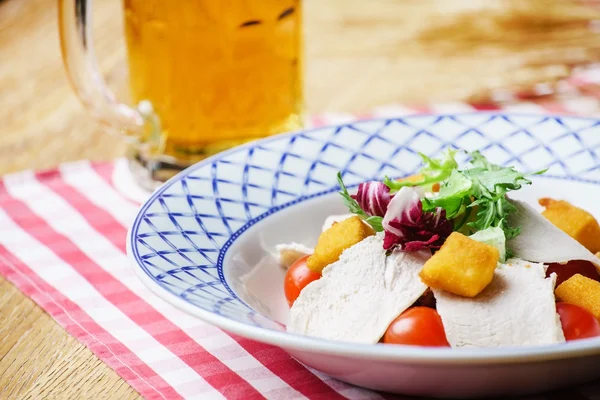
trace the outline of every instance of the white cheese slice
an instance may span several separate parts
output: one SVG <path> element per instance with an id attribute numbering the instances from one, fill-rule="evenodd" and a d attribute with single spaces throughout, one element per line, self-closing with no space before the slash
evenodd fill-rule
<path id="1" fill-rule="evenodd" d="M 344 251 L 337 262 L 331 264 L 323 270 L 322 278 L 309 284 L 304 288 L 291 309 L 287 331 L 316 337 L 360 343 L 377 343 L 393 320 L 416 301 L 427 289 L 418 276 L 423 265 L 430 256 L 429 250 L 413 253 L 395 252 L 387 258 L 383 246 L 383 234 L 379 233 L 364 240 Z"/>
<path id="2" fill-rule="evenodd" d="M 572 260 L 586 260 L 592 262 L 600 270 L 600 260 L 582 245 L 548 220 L 527 203 L 516 200 L 511 200 L 517 209 L 509 218 L 509 222 L 514 226 L 521 226 L 521 233 L 515 238 L 508 242 L 508 246 L 512 251 L 514 256 L 529 261 L 545 263 L 565 263 Z"/>
<path id="3" fill-rule="evenodd" d="M 294 242 L 290 243 L 286 243 L 275 245 L 275 253 L 274 255 L 278 263 L 283 267 L 287 269 L 296 261 L 304 256 L 309 255 L 313 253 L 313 249 L 301 244 Z"/>
<path id="4" fill-rule="evenodd" d="M 556 311 L 554 292 L 556 275 L 552 274 L 549 278 L 545 277 L 546 266 L 517 259 L 512 259 L 497 267 L 493 280 L 487 288 L 474 298 L 461 297 L 441 290 L 433 289 L 437 304 L 437 310 L 442 319 L 447 338 L 452 347 L 490 347 L 536 345 L 560 343 L 565 341 L 559 317 Z"/>

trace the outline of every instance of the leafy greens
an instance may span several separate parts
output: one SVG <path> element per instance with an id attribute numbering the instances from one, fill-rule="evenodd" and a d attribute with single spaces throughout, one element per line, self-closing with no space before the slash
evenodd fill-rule
<path id="1" fill-rule="evenodd" d="M 393 194 L 399 186 L 423 186 L 435 183 L 441 184 L 438 194 L 423 199 L 423 211 L 432 211 L 438 208 L 444 209 L 448 219 L 453 219 L 455 223 L 454 229 L 468 234 L 494 227 L 501 228 L 507 240 L 514 238 L 520 233 L 520 227 L 509 226 L 507 218 L 515 209 L 506 196 L 508 192 L 520 189 L 524 185 L 528 185 L 532 183 L 527 177 L 532 174 L 525 174 L 518 171 L 513 167 L 505 167 L 491 163 L 478 151 L 469 153 L 470 159 L 469 166 L 464 169 L 459 169 L 454 157 L 457 151 L 447 150 L 440 160 L 434 160 L 422 154 L 425 163 L 419 173 L 424 177 L 421 181 L 413 182 L 395 182 L 386 177 L 384 181 Z M 533 174 L 540 174 L 546 171 L 542 170 Z"/>
<path id="2" fill-rule="evenodd" d="M 423 166 L 419 172 L 419 175 L 423 178 L 419 181 L 412 182 L 406 181 L 398 181 L 385 177 L 383 182 L 389 187 L 391 191 L 396 192 L 406 186 L 426 186 L 441 182 L 446 179 L 451 175 L 452 171 L 456 169 L 458 165 L 455 159 L 456 150 L 451 149 L 447 149 L 443 154 L 442 158 L 438 160 L 430 158 L 420 152 L 419 154 L 423 160 Z"/>
<path id="3" fill-rule="evenodd" d="M 339 172 L 337 177 L 343 199 L 350 212 L 359 216 L 377 232 L 385 232 L 385 248 L 390 249 L 395 246 L 399 246 L 406 251 L 415 251 L 425 247 L 433 249 L 438 248 L 452 231 L 458 231 L 466 235 L 472 235 L 481 232 L 476 238 L 492 239 L 501 246 L 507 241 L 519 235 L 521 230 L 520 226 L 511 226 L 508 221 L 508 216 L 516 210 L 506 194 L 532 182 L 527 178 L 534 174 L 543 174 L 545 170 L 527 174 L 518 171 L 512 166 L 506 167 L 491 163 L 478 151 L 467 153 L 470 159 L 465 168 L 460 168 L 455 158 L 459 150 L 447 149 L 439 159 L 433 159 L 421 153 L 423 165 L 418 174 L 409 180 L 393 180 L 387 177 L 381 182 L 375 181 L 365 182 L 360 184 L 356 195 L 350 195 Z M 418 195 L 414 187 L 420 187 L 429 194 L 423 197 Z M 434 186 L 439 186 L 439 190 L 434 190 Z"/>
<path id="4" fill-rule="evenodd" d="M 339 193 L 342 197 L 344 203 L 351 213 L 356 214 L 365 220 L 373 228 L 375 232 L 379 232 L 383 231 L 382 223 L 383 217 L 375 215 L 369 215 L 365 212 L 356 199 L 351 196 L 348 191 L 343 181 L 341 176 L 341 172 L 338 172 L 337 177 L 338 183 L 341 189 Z"/>

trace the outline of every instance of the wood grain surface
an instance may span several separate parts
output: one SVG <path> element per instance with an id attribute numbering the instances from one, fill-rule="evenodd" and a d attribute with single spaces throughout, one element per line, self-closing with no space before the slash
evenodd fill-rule
<path id="1" fill-rule="evenodd" d="M 413 100 L 448 99 L 467 96 L 475 75 L 463 73 L 462 68 L 480 60 L 474 54 L 455 64 L 454 79 L 438 74 L 442 66 L 439 60 L 410 45 L 409 33 L 419 24 L 429 20 L 430 15 L 419 15 L 424 1 L 401 0 L 305 0 L 306 60 L 306 86 L 307 112 L 312 113 L 327 111 L 363 111 L 380 104 Z M 50 168 L 62 162 L 80 159 L 107 160 L 123 154 L 125 148 L 121 139 L 109 135 L 87 115 L 69 86 L 61 61 L 57 25 L 57 0 L 0 0 L 0 174 L 26 169 Z M 46 398 L 132 399 L 140 396 L 86 348 L 70 336 L 37 306 L 6 281 L 0 278 L 0 398 L 37 399 Z M 96 0 L 94 6 L 94 30 L 96 51 L 108 84 L 119 94 L 124 94 L 125 73 L 120 0 Z M 563 67 L 555 65 L 543 70 L 550 80 L 565 74 Z M 484 68 L 471 66 L 471 71 L 479 71 L 480 79 L 489 79 L 489 68 L 500 68 L 495 65 Z M 520 78 L 524 83 L 532 77 L 526 74 Z M 469 5 L 485 2 L 470 0 Z"/>
<path id="2" fill-rule="evenodd" d="M 106 160 L 122 154 L 124 146 L 117 138 L 107 135 L 89 119 L 71 90 L 62 66 L 57 29 L 57 5 L 55 0 L 3 0 L 0 6 L 0 174 L 28 168 L 49 168 L 61 162 L 84 158 Z M 9 283 L 0 277 L 0 399 L 109 399 L 134 399 L 140 397 L 133 389 L 83 345 L 69 335 L 46 313 Z M 120 7 L 117 1 L 99 1 L 96 6 L 97 46 L 108 81 L 113 82 L 120 77 L 117 66 L 123 48 L 111 45 L 110 41 L 116 39 L 120 20 L 112 20 L 111 12 Z"/>

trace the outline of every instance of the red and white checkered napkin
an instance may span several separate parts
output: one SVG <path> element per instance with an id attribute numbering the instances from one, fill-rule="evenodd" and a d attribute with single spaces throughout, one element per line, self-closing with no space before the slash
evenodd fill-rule
<path id="1" fill-rule="evenodd" d="M 58 169 L 46 172 L 24 172 L 7 176 L 0 183 L 0 273 L 35 301 L 72 335 L 82 342 L 146 398 L 159 399 L 210 399 L 214 398 L 247 399 L 263 398 L 274 399 L 358 399 L 403 398 L 353 387 L 308 369 L 287 355 L 283 350 L 229 334 L 173 308 L 148 291 L 134 275 L 125 254 L 126 231 L 139 207 L 122 196 L 112 184 L 111 175 L 116 163 L 93 164 L 86 161 L 62 165 Z M 586 386 L 536 398 L 592 399 L 600 397 L 600 382 Z M 330 114 L 314 118 L 313 125 L 335 123 L 357 117 L 352 115 Z M 410 113 L 416 110 L 398 107 L 387 107 L 376 110 L 368 116 L 397 115 Z M 474 110 L 464 103 L 433 107 L 426 111 L 452 112 Z M 530 104 L 519 106 L 523 111 L 567 111 L 563 106 L 541 107 Z"/>

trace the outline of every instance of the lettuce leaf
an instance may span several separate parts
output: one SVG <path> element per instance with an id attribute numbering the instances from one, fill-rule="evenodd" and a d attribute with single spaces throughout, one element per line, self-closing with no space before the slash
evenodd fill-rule
<path id="1" fill-rule="evenodd" d="M 423 160 L 423 166 L 418 173 L 423 177 L 420 181 L 411 182 L 407 181 L 399 181 L 393 180 L 386 176 L 382 182 L 389 187 L 392 193 L 399 191 L 402 187 L 425 186 L 441 182 L 449 177 L 454 170 L 458 167 L 455 157 L 457 150 L 447 149 L 439 160 L 431 158 L 421 153 L 418 153 Z"/>
<path id="2" fill-rule="evenodd" d="M 468 165 L 461 169 L 455 159 L 457 150 L 447 149 L 439 159 L 433 159 L 422 154 L 423 165 L 419 172 L 421 179 L 416 181 L 396 181 L 387 177 L 381 182 L 367 182 L 360 184 L 356 195 L 350 195 L 342 182 L 340 173 L 338 177 L 344 202 L 351 212 L 360 216 L 378 232 L 385 231 L 386 249 L 397 246 L 409 251 L 426 247 L 436 249 L 453 230 L 469 235 L 478 232 L 488 231 L 499 237 L 499 229 L 505 242 L 519 235 L 521 231 L 521 227 L 511 225 L 509 216 L 515 211 L 515 207 L 508 198 L 507 194 L 531 183 L 530 176 L 534 174 L 543 174 L 546 170 L 527 174 L 520 172 L 511 166 L 507 167 L 491 163 L 478 151 L 468 153 L 470 160 Z M 437 193 L 431 193 L 422 198 L 413 187 L 420 187 L 426 191 L 432 191 L 432 184 L 439 184 L 440 188 Z"/>
<path id="3" fill-rule="evenodd" d="M 472 181 L 467 178 L 459 171 L 455 168 L 451 173 L 445 184 L 441 186 L 440 190 L 435 197 L 424 199 L 424 211 L 431 211 L 437 208 L 442 208 L 446 211 L 446 215 L 449 220 L 464 212 L 463 203 L 470 201 L 469 196 L 472 190 Z"/>
<path id="4" fill-rule="evenodd" d="M 508 192 L 521 189 L 525 185 L 531 184 L 530 175 L 518 171 L 512 166 L 506 167 L 494 164 L 488 161 L 479 151 L 469 153 L 470 159 L 469 165 L 463 169 L 455 168 L 440 185 L 439 193 L 423 200 L 424 211 L 429 211 L 442 207 L 446 212 L 447 219 L 455 219 L 455 230 L 466 231 L 470 233 L 485 230 L 491 227 L 497 227 L 502 229 L 507 241 L 515 237 L 520 233 L 520 227 L 508 224 L 508 216 L 516 210 L 507 197 Z M 542 170 L 532 174 L 540 174 L 546 171 Z"/>
<path id="5" fill-rule="evenodd" d="M 500 262 L 504 262 L 506 259 L 506 238 L 504 232 L 501 228 L 497 227 L 492 227 L 477 232 L 470 236 L 471 239 L 496 247 L 498 249 L 500 256 Z"/>

